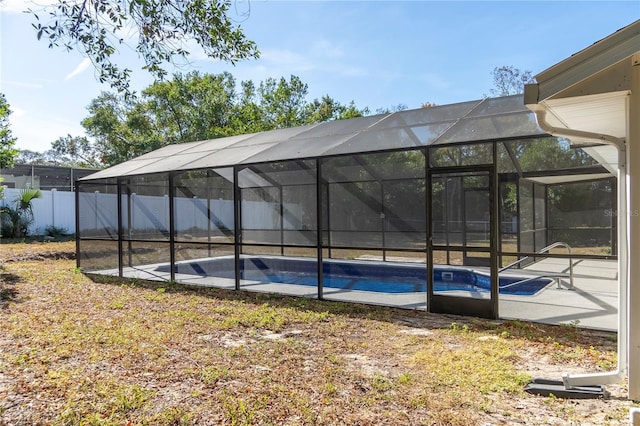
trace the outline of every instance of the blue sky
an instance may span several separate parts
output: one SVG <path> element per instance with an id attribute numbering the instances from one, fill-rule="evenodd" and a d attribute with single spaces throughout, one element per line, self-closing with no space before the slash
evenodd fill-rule
<path id="1" fill-rule="evenodd" d="M 188 65 L 181 65 L 178 71 L 231 72 L 237 81 L 252 80 L 257 83 L 265 78 L 298 75 L 309 87 L 309 99 L 328 95 L 343 103 L 354 101 L 357 107 L 369 107 L 371 111 L 400 104 L 416 109 L 426 102 L 445 104 L 482 98 L 492 87 L 491 71 L 497 66 L 508 65 L 538 73 L 628 24 L 640 18 L 640 1 L 403 1 L 254 1 L 238 0 L 232 16 L 244 29 L 246 35 L 257 43 L 262 58 L 233 66 L 204 58 L 196 53 Z M 32 16 L 18 11 L 27 5 L 26 0 L 0 0 L 0 92 L 4 93 L 13 111 L 9 121 L 19 148 L 40 151 L 49 150 L 51 142 L 64 135 L 85 135 L 80 122 L 88 115 L 86 108 L 92 99 L 110 88 L 97 82 L 94 71 L 79 52 L 48 48 L 46 42 L 38 42 L 31 26 Z M 120 62 L 134 69 L 132 88 L 138 92 L 153 82 L 140 68 L 141 63 L 128 48 L 122 47 Z M 41 5 L 53 0 L 37 0 Z"/>

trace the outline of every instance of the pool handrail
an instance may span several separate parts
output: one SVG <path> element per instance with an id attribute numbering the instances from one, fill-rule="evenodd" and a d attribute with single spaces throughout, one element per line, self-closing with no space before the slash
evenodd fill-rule
<path id="1" fill-rule="evenodd" d="M 559 241 L 551 244 L 537 251 L 536 254 L 542 254 L 556 247 L 560 246 L 566 248 L 570 256 L 572 252 L 571 246 L 564 242 Z M 513 267 L 516 266 L 532 257 L 538 257 L 536 256 L 526 256 L 519 259 L 506 266 L 499 269 L 498 272 L 500 273 Z M 569 289 L 573 289 L 574 284 L 573 273 L 573 261 L 571 257 L 569 257 L 569 280 L 570 282 Z"/>

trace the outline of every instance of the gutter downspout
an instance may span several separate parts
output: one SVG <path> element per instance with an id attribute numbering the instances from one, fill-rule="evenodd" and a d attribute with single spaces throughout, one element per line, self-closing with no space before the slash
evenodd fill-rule
<path id="1" fill-rule="evenodd" d="M 629 424 L 633 426 L 640 426 L 640 407 L 632 407 L 630 410 L 629 422 L 631 422 Z"/>
<path id="2" fill-rule="evenodd" d="M 630 414 L 629 419 L 630 425 L 635 426 L 636 426 L 640 425 L 640 407 L 632 407 L 630 410 Z"/>
<path id="3" fill-rule="evenodd" d="M 615 146 L 618 152 L 618 216 L 618 276 L 619 280 L 618 297 L 618 340 L 617 338 L 618 365 L 616 370 L 611 372 L 573 375 L 566 373 L 562 376 L 564 385 L 567 389 L 572 387 L 614 384 L 621 382 L 626 378 L 628 366 L 628 344 L 627 340 L 628 332 L 627 290 L 628 254 L 627 227 L 627 184 L 626 145 L 624 139 L 618 138 L 614 136 L 551 126 L 546 120 L 547 109 L 537 103 L 525 105 L 533 111 L 536 116 L 539 126 L 546 132 L 555 136 L 575 139 Z"/>

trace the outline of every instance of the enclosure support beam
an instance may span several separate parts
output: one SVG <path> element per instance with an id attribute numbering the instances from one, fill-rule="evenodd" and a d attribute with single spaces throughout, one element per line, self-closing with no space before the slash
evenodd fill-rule
<path id="1" fill-rule="evenodd" d="M 501 250 L 500 246 L 500 234 L 501 226 L 499 192 L 499 180 L 497 166 L 497 162 L 498 154 L 496 141 L 492 145 L 492 164 L 490 176 L 490 207 L 489 211 L 490 223 L 490 260 L 491 282 L 491 312 L 494 318 L 499 318 L 499 270 L 500 266 L 498 258 L 498 254 Z"/>
<path id="2" fill-rule="evenodd" d="M 241 270 L 240 265 L 241 223 L 241 214 L 240 207 L 241 209 L 240 190 L 238 177 L 239 173 L 239 167 L 233 167 L 234 178 L 233 176 L 234 194 L 233 198 L 234 200 L 234 245 L 235 285 L 235 290 L 240 290 L 240 278 Z"/>
<path id="3" fill-rule="evenodd" d="M 132 253 L 132 242 L 134 225 L 133 214 L 133 202 L 135 198 L 133 193 L 131 191 L 130 181 L 127 178 L 126 183 L 127 205 L 127 267 L 131 267 L 133 262 Z M 123 225 L 123 233 L 124 231 L 124 223 Z"/>
<path id="4" fill-rule="evenodd" d="M 123 278 L 123 225 L 122 214 L 123 216 L 122 207 L 122 180 L 118 178 L 116 183 L 117 189 L 117 201 L 116 199 L 117 207 L 117 222 L 118 248 L 118 276 Z"/>
<path id="5" fill-rule="evenodd" d="M 211 233 L 211 200 L 212 196 L 211 185 L 211 170 L 207 169 L 207 201 L 207 230 L 208 252 L 208 256 L 211 257 L 212 253 L 211 240 L 212 242 Z"/>
<path id="6" fill-rule="evenodd" d="M 80 201 L 78 184 L 74 189 L 75 209 L 75 227 L 76 231 L 75 236 L 76 236 L 75 240 L 76 254 L 76 266 L 78 269 L 81 267 L 80 262 L 80 235 L 81 229 L 80 231 L 79 201 Z M 97 209 L 96 214 L 97 216 Z"/>
<path id="7" fill-rule="evenodd" d="M 285 244 L 284 237 L 284 212 L 285 214 L 283 194 L 284 196 L 283 185 L 278 185 L 279 199 L 279 216 L 280 238 L 280 256 L 284 256 L 285 252 L 284 251 L 284 242 Z"/>
<path id="8" fill-rule="evenodd" d="M 175 263 L 176 259 L 175 250 L 175 218 L 174 205 L 175 185 L 174 172 L 170 172 L 168 178 L 168 182 L 169 210 L 168 214 L 169 220 L 169 235 L 170 257 L 170 281 L 175 283 Z"/>
<path id="9" fill-rule="evenodd" d="M 323 186 L 322 183 L 321 160 L 316 158 L 316 205 L 316 212 L 317 246 L 317 296 L 319 300 L 323 300 L 323 248 L 322 209 L 322 190 Z"/>
<path id="10" fill-rule="evenodd" d="M 431 312 L 433 301 L 433 278 L 434 272 L 433 257 L 433 213 L 432 208 L 433 198 L 432 177 L 430 164 L 427 160 L 426 175 L 425 181 L 426 199 L 426 269 L 426 308 L 427 312 Z M 427 159 L 431 158 L 429 150 L 426 150 Z M 447 264 L 449 264 L 449 260 L 448 256 L 449 252 L 447 250 Z M 446 191 L 446 181 L 443 189 Z M 448 237 L 448 229 L 446 234 Z M 447 247 L 449 245 L 447 239 Z"/>

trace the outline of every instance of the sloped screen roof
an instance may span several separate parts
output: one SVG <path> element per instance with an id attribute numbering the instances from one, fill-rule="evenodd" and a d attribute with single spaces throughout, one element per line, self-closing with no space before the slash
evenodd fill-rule
<path id="1" fill-rule="evenodd" d="M 534 114 L 525 107 L 521 95 L 515 95 L 390 113 L 257 133 L 189 143 L 170 145 L 91 175 L 84 180 L 203 168 L 208 168 L 286 160 L 381 151 L 396 149 L 542 135 L 547 134 L 538 127 Z"/>

